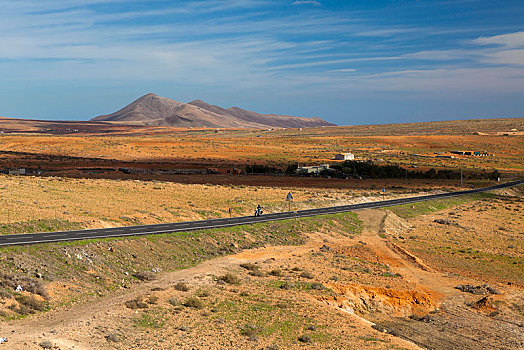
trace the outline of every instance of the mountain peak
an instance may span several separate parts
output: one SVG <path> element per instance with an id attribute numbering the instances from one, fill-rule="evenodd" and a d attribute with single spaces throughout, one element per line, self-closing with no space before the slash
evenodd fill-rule
<path id="1" fill-rule="evenodd" d="M 200 99 L 196 99 L 190 102 L 187 103 L 193 105 L 202 104 L 206 104 L 206 105 L 208 104 L 204 101 Z"/>
<path id="2" fill-rule="evenodd" d="M 149 93 L 143 96 L 142 95 L 142 99 L 144 97 L 160 97 L 154 93 Z"/>

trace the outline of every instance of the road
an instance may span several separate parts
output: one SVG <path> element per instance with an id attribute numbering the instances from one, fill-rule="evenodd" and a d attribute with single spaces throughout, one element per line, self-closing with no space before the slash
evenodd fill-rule
<path id="1" fill-rule="evenodd" d="M 98 229 L 22 234 L 0 235 L 0 246 L 7 246 L 80 240 L 114 237 L 134 236 L 156 234 L 179 232 L 226 227 L 287 219 L 313 216 L 346 212 L 362 209 L 378 208 L 429 200 L 459 196 L 515 186 L 523 184 L 524 180 L 519 180 L 493 186 L 469 190 L 397 199 L 329 207 L 314 209 L 300 210 L 296 212 L 282 212 L 263 215 L 259 217 L 249 216 L 174 223 L 134 226 Z"/>

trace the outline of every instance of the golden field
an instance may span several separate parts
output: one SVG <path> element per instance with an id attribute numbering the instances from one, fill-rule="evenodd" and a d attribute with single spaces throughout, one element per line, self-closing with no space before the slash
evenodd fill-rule
<path id="1" fill-rule="evenodd" d="M 228 216 L 230 207 L 234 216 L 252 215 L 257 204 L 262 204 L 267 212 L 288 211 L 288 204 L 285 200 L 287 193 L 291 191 L 294 197 L 293 208 L 307 208 L 349 203 L 363 198 L 380 200 L 379 191 L 334 189 L 283 188 L 225 185 L 183 184 L 170 182 L 127 180 L 89 179 L 71 179 L 67 178 L 0 175 L 0 223 L 9 224 L 42 220 L 58 220 L 63 222 L 78 223 L 83 227 L 102 227 L 208 219 Z M 409 194 L 409 190 L 398 190 L 387 194 L 400 195 L 403 191 Z"/>
<path id="2" fill-rule="evenodd" d="M 284 168 L 291 163 L 316 164 L 331 161 L 336 153 L 351 152 L 358 158 L 375 160 L 384 164 L 397 164 L 408 167 L 465 169 L 470 171 L 495 170 L 521 173 L 524 169 L 524 118 L 500 119 L 361 126 L 350 126 L 276 130 L 230 130 L 163 128 L 126 128 L 122 125 L 104 124 L 105 129 L 97 133 L 90 129 L 85 132 L 59 134 L 39 133 L 23 133 L 23 128 L 17 133 L 0 134 L 0 167 L 39 163 L 43 168 L 50 167 L 59 168 L 66 161 L 77 167 L 87 164 L 91 166 L 124 166 L 164 169 L 176 168 L 243 167 L 249 164 L 265 164 Z M 454 150 L 488 152 L 491 157 L 456 156 L 452 159 L 436 158 L 439 154 L 445 155 Z M 56 157 L 78 157 L 75 159 L 56 159 Z M 0 131 L 3 123 L 0 119 Z"/>

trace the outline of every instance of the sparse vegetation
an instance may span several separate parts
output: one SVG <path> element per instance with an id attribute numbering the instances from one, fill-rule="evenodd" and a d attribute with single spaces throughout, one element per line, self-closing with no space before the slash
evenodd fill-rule
<path id="1" fill-rule="evenodd" d="M 130 300 L 125 302 L 125 306 L 129 308 L 134 310 L 137 309 L 144 309 L 148 308 L 148 304 L 141 299 L 139 298 L 135 298 L 137 299 Z"/>
<path id="2" fill-rule="evenodd" d="M 254 270 L 249 272 L 248 274 L 251 276 L 258 277 L 262 277 L 267 276 L 265 275 L 267 274 L 262 271 L 258 269 L 256 269 Z"/>
<path id="3" fill-rule="evenodd" d="M 394 206 L 387 208 L 397 215 L 404 218 L 412 218 L 420 215 L 424 215 L 441 210 L 456 206 L 460 204 L 485 198 L 491 198 L 495 196 L 490 193 L 479 193 L 465 196 L 432 200 Z"/>
<path id="4" fill-rule="evenodd" d="M 517 251 L 523 251 L 522 243 L 518 236 L 520 231 L 520 221 L 512 219 L 513 209 L 519 201 L 512 197 L 500 196 L 490 193 L 484 193 L 460 198 L 450 199 L 444 202 L 438 201 L 420 202 L 415 208 L 415 213 L 425 213 L 426 217 L 411 215 L 404 215 L 412 218 L 409 223 L 414 226 L 410 233 L 409 239 L 397 240 L 398 243 L 404 246 L 410 251 L 431 264 L 460 275 L 474 276 L 486 281 L 495 281 L 507 283 L 519 283 L 524 277 L 521 265 L 522 257 Z M 437 210 L 453 207 L 452 214 L 437 211 Z M 437 222 L 451 222 L 448 217 L 453 215 L 453 225 L 444 225 Z M 505 222 L 506 230 L 500 231 L 500 222 Z M 405 207 L 399 209 L 398 213 L 404 213 Z M 476 213 L 482 208 L 482 216 Z M 474 222 L 475 230 L 469 229 Z M 427 219 L 431 222 L 428 226 Z"/>
<path id="5" fill-rule="evenodd" d="M 167 300 L 169 304 L 171 304 L 173 306 L 179 306 L 181 304 L 179 300 L 177 298 L 173 297 Z"/>
<path id="6" fill-rule="evenodd" d="M 151 305 L 156 305 L 158 303 L 159 297 L 155 296 L 151 296 L 146 299 L 146 302 Z"/>
<path id="7" fill-rule="evenodd" d="M 300 335 L 302 336 L 298 337 L 298 340 L 303 343 L 311 343 L 312 341 L 312 340 L 311 336 L 307 335 Z"/>
<path id="8" fill-rule="evenodd" d="M 47 290 L 41 282 L 25 275 L 15 274 L 6 273 L 0 272 L 0 287 L 5 287 L 2 293 L 10 295 L 12 294 L 6 290 L 15 291 L 19 285 L 22 289 L 31 293 L 39 295 L 45 298 L 49 297 Z"/>
<path id="9" fill-rule="evenodd" d="M 251 263 L 243 263 L 239 265 L 239 266 L 247 270 L 251 271 L 258 270 L 259 268 L 259 266 L 255 264 Z"/>
<path id="10" fill-rule="evenodd" d="M 274 269 L 269 272 L 269 274 L 273 276 L 282 276 L 282 271 L 279 269 Z"/>
<path id="11" fill-rule="evenodd" d="M 218 280 L 221 281 L 225 282 L 229 284 L 240 284 L 241 281 L 239 277 L 231 273 L 226 273 L 225 275 L 218 277 Z"/>
<path id="12" fill-rule="evenodd" d="M 134 320 L 134 327 L 149 328 L 160 328 L 164 326 L 165 322 L 161 315 L 156 312 L 143 312 L 139 317 Z"/>
<path id="13" fill-rule="evenodd" d="M 307 271 L 303 271 L 300 275 L 300 277 L 302 277 L 308 279 L 313 279 L 314 277 L 315 276 L 311 273 Z"/>
<path id="14" fill-rule="evenodd" d="M 198 309 L 202 309 L 204 306 L 202 301 L 196 297 L 190 297 L 186 299 L 183 304 L 184 306 L 193 308 Z"/>
<path id="15" fill-rule="evenodd" d="M 175 290 L 186 292 L 190 290 L 190 288 L 188 284 L 184 282 L 178 282 L 174 285 L 174 289 L 177 289 Z"/>
<path id="16" fill-rule="evenodd" d="M 151 281 L 155 279 L 155 275 L 153 272 L 147 271 L 141 271 L 133 274 L 133 278 L 134 277 L 141 281 Z"/>
<path id="17" fill-rule="evenodd" d="M 55 219 L 38 219 L 22 222 L 16 222 L 10 223 L 0 224 L 0 234 L 10 234 L 31 233 L 46 232 L 63 231 L 83 229 L 84 227 L 81 222 L 72 222 L 67 220 Z M 2 213 L 0 210 L 0 214 Z"/>

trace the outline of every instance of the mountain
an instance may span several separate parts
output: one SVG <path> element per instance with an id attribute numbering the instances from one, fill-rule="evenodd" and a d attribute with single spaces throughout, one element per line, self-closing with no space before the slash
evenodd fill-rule
<path id="1" fill-rule="evenodd" d="M 193 127 L 224 128 L 257 128 L 280 127 L 289 128 L 331 126 L 335 125 L 318 118 L 308 118 L 270 114 L 261 114 L 234 107 L 226 109 L 197 100 L 187 103 L 179 102 L 150 93 L 138 99 L 115 113 L 95 117 L 90 121 L 105 121 L 122 122 L 134 124 L 158 126 Z"/>
<path id="2" fill-rule="evenodd" d="M 210 105 L 200 100 L 196 100 L 188 103 L 214 113 L 219 113 L 225 115 L 241 120 L 246 123 L 253 123 L 262 124 L 266 126 L 275 127 L 293 128 L 308 127 L 330 126 L 334 126 L 336 125 L 317 117 L 313 118 L 308 118 L 292 116 L 271 114 L 261 114 L 254 112 L 245 110 L 237 107 L 233 107 L 226 109 L 214 105 Z"/>

